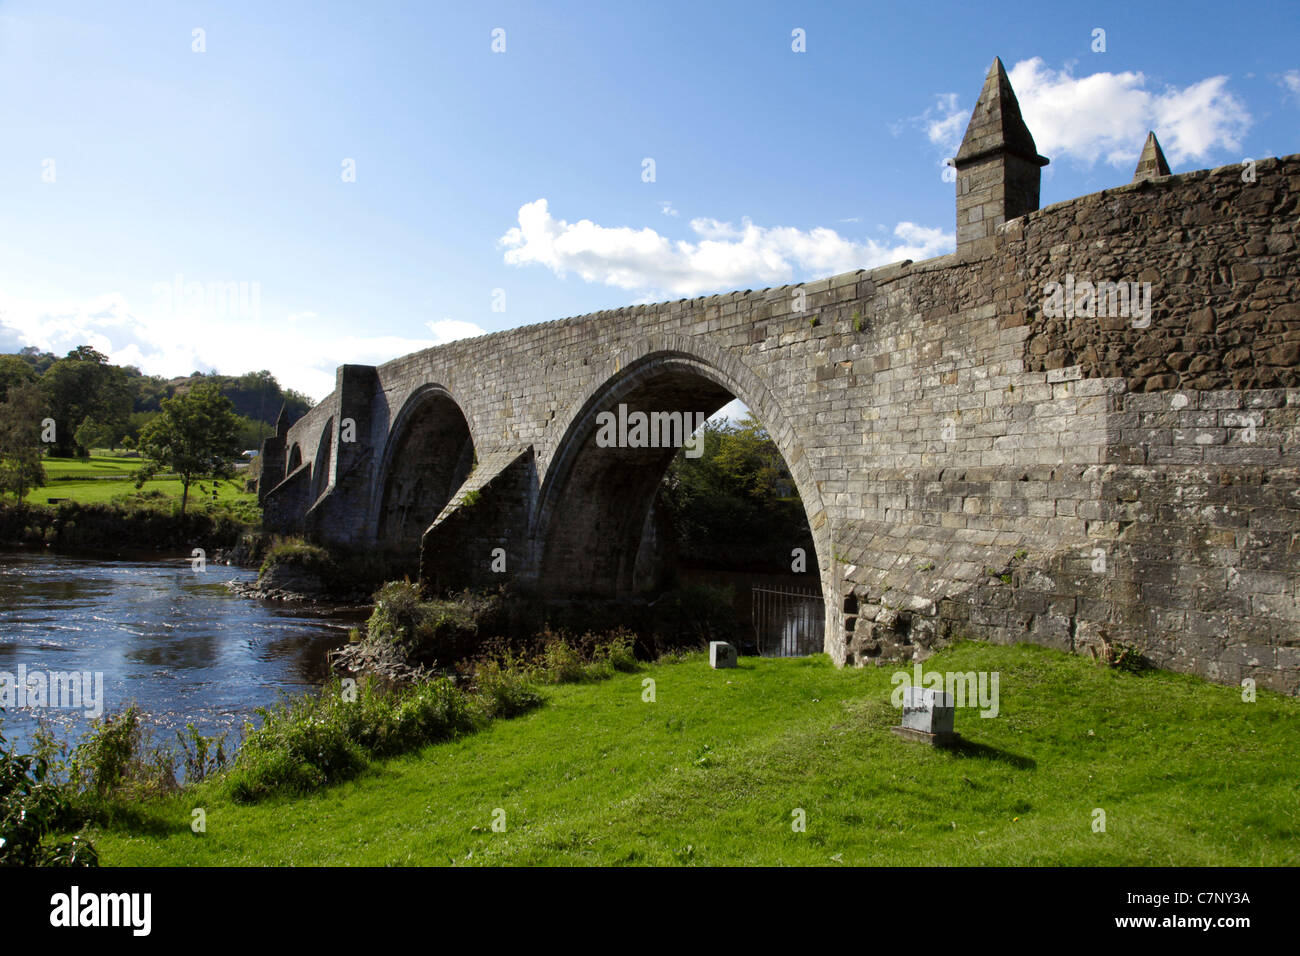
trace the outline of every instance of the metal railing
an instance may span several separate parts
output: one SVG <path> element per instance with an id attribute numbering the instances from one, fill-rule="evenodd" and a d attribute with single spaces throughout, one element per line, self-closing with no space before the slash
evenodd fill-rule
<path id="1" fill-rule="evenodd" d="M 803 656 L 822 652 L 824 648 L 824 634 L 825 622 L 823 598 L 816 590 L 787 587 L 756 587 L 752 587 L 752 616 L 758 653 L 765 657 L 784 657 Z"/>

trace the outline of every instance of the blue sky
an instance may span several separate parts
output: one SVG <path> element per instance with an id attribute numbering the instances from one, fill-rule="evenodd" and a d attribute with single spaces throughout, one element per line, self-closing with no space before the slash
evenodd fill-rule
<path id="1" fill-rule="evenodd" d="M 1147 128 L 1155 128 L 1175 172 L 1300 151 L 1300 7 L 1294 3 L 1208 4 L 824 4 L 809 10 L 781 3 L 519 4 L 69 3 L 0 2 L 0 349 L 34 345 L 61 353 L 85 341 L 152 374 L 271 369 L 286 384 L 323 398 L 340 362 L 377 362 L 463 334 L 503 329 L 626 304 L 779 284 L 953 249 L 954 187 L 942 177 L 994 54 L 1003 57 L 1047 166 L 1043 205 L 1129 181 Z M 222 298 L 227 283 L 244 283 L 244 297 Z M 1093 52 L 1095 28 L 1105 30 L 1105 52 Z M 794 52 L 793 30 L 804 30 L 806 52 Z M 504 30 L 505 52 L 492 51 L 496 28 Z"/>

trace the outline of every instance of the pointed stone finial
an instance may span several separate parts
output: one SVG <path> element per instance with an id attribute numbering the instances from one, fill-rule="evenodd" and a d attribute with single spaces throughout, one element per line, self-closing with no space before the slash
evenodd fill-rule
<path id="1" fill-rule="evenodd" d="M 1148 180 L 1171 175 L 1171 171 L 1155 134 L 1152 130 L 1146 140 L 1134 174 L 1133 182 Z"/>
<path id="2" fill-rule="evenodd" d="M 287 403 L 282 403 L 282 407 L 277 418 L 275 427 L 277 436 L 285 436 L 290 426 L 289 418 L 287 412 Z"/>
<path id="3" fill-rule="evenodd" d="M 979 254 L 991 251 L 995 227 L 1007 221 L 1038 209 L 1041 169 L 1050 161 L 1038 153 L 1032 136 L 1022 118 L 1018 102 L 1000 58 L 995 58 L 989 70 L 954 164 L 957 170 L 957 251 Z"/>

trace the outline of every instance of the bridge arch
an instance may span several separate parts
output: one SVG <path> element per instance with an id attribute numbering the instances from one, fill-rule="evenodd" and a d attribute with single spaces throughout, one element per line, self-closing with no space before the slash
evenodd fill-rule
<path id="1" fill-rule="evenodd" d="M 768 387 L 739 359 L 703 342 L 681 336 L 653 336 L 617 355 L 595 379 L 596 385 L 563 423 L 540 489 L 532 534 L 540 584 L 601 594 L 626 593 L 632 589 L 637 554 L 646 517 L 659 484 L 678 448 L 636 449 L 598 446 L 599 415 L 623 404 L 631 411 L 680 411 L 709 417 L 734 398 L 740 399 L 768 431 L 789 468 L 803 503 L 817 553 L 815 559 L 827 609 L 827 642 L 832 640 L 837 588 L 827 518 L 816 483 L 806 461 L 799 439 Z"/>
<path id="2" fill-rule="evenodd" d="M 285 477 L 291 474 L 302 465 L 303 457 L 300 443 L 294 442 L 290 448 L 286 460 Z"/>
<path id="3" fill-rule="evenodd" d="M 379 471 L 374 504 L 376 539 L 384 546 L 418 555 L 422 536 L 471 471 L 475 461 L 475 444 L 468 419 L 449 391 L 440 384 L 427 384 L 412 392 L 399 411 L 390 430 Z"/>

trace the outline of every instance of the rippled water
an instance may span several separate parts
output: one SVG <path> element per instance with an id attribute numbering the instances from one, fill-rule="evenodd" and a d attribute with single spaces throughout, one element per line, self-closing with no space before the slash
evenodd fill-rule
<path id="1" fill-rule="evenodd" d="M 346 642 L 348 628 L 358 623 L 359 613 L 282 605 L 236 596 L 223 583 L 230 580 L 254 581 L 256 571 L 210 565 L 197 574 L 186 559 L 153 562 L 89 560 L 45 553 L 0 553 L 0 675 L 18 675 L 21 664 L 30 672 L 102 672 L 105 711 L 117 711 L 130 702 L 139 705 L 166 739 L 175 739 L 171 731 L 192 722 L 206 734 L 232 730 L 231 741 L 256 708 L 274 702 L 280 692 L 297 692 L 322 683 L 328 676 L 326 652 Z M 54 725 L 64 739 L 83 733 L 89 719 L 80 711 L 46 707 L 4 712 L 3 735 L 20 746 L 29 742 L 39 716 Z"/>

